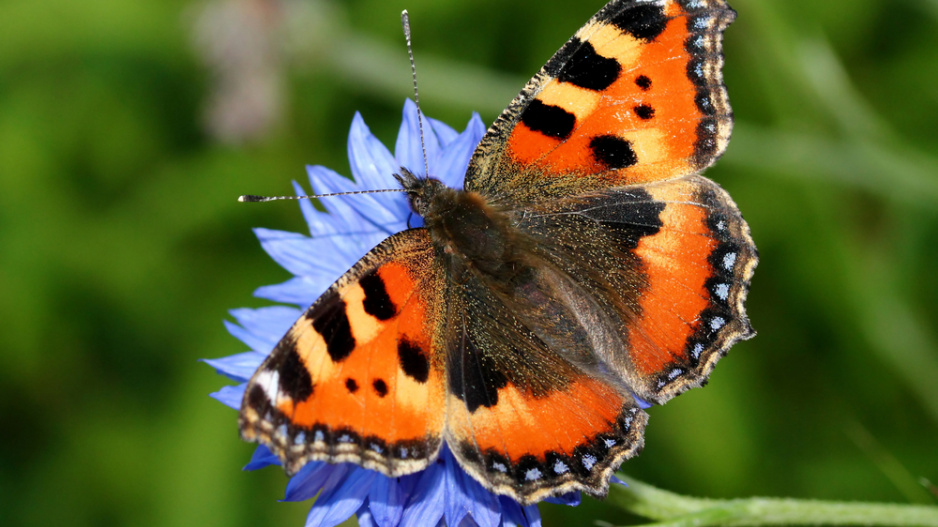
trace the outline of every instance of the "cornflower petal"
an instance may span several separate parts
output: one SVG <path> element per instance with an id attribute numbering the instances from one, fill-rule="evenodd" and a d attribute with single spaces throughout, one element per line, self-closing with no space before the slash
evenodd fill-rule
<path id="1" fill-rule="evenodd" d="M 409 99 L 404 102 L 403 118 L 395 146 L 395 157 L 400 165 L 409 169 L 413 174 L 426 177 L 427 173 L 423 155 L 423 150 L 418 127 L 418 114 L 416 105 Z M 434 174 L 435 162 L 439 157 L 441 150 L 440 142 L 435 129 L 424 116 L 423 121 L 424 140 L 423 144 L 426 148 L 427 161 L 431 168 L 430 176 Z"/>
<path id="2" fill-rule="evenodd" d="M 381 527 L 398 525 L 403 514 L 404 496 L 401 487 L 396 478 L 378 477 L 375 481 L 368 498 L 368 507 L 373 522 Z M 361 524 L 361 516 L 358 520 Z"/>
<path id="3" fill-rule="evenodd" d="M 562 505 L 573 506 L 578 506 L 581 501 L 581 493 L 573 491 L 559 496 L 546 498 L 544 501 L 551 503 Z"/>
<path id="4" fill-rule="evenodd" d="M 479 527 L 496 527 L 501 524 L 502 516 L 501 509 L 497 496 L 488 491 L 461 469 L 457 468 L 453 470 L 461 480 L 461 484 L 466 494 L 465 498 L 468 504 L 469 512 L 473 519 Z"/>
<path id="5" fill-rule="evenodd" d="M 253 350 L 262 353 L 266 356 L 295 321 L 301 313 L 299 309 L 283 306 L 270 306 L 257 309 L 238 309 L 230 311 L 237 323 L 226 321 L 226 326 L 231 334 L 247 345 Z"/>
<path id="6" fill-rule="evenodd" d="M 407 477 L 419 478 L 419 482 L 416 486 L 405 509 L 402 517 L 401 524 L 411 526 L 434 525 L 440 522 L 444 516 L 446 492 L 442 484 L 444 475 L 439 462 L 433 463 L 422 472 Z"/>
<path id="7" fill-rule="evenodd" d="M 478 115 L 474 113 L 464 133 L 459 135 L 450 142 L 446 150 L 442 152 L 435 166 L 437 170 L 433 175 L 448 186 L 459 189 L 463 188 L 463 174 L 459 174 L 459 170 L 467 166 L 478 142 L 475 138 L 485 133 L 485 127 Z"/>
<path id="8" fill-rule="evenodd" d="M 461 134 L 448 125 L 441 121 L 431 118 L 425 116 L 425 117 L 432 127 L 434 132 L 442 145 L 449 149 L 449 144 Z M 405 104 L 405 112 L 409 106 Z"/>
<path id="9" fill-rule="evenodd" d="M 354 179 L 361 188 L 370 189 L 388 188 L 394 181 L 390 176 L 399 171 L 400 167 L 393 156 L 371 133 L 360 114 L 356 113 L 350 134 L 348 145 L 350 165 Z M 399 206 L 389 205 L 393 201 L 387 199 L 386 193 L 356 195 L 356 209 L 366 220 L 379 227 L 386 230 L 388 235 L 398 231 L 393 228 L 402 223 Z M 330 192 L 340 192 L 354 190 L 344 181 L 335 179 L 321 182 L 327 186 L 334 185 Z M 337 190 L 344 187 L 349 190 Z"/>
<path id="10" fill-rule="evenodd" d="M 332 488 L 340 484 L 352 471 L 363 470 L 353 465 L 344 463 L 334 465 L 323 462 L 311 462 L 302 467 L 298 473 L 292 477 L 288 483 L 283 501 L 303 501 L 314 497 L 325 488 Z"/>
<path id="11" fill-rule="evenodd" d="M 312 207 L 314 222 L 309 222 L 310 234 L 316 236 L 335 234 L 343 234 L 350 230 L 354 230 L 361 224 L 365 224 L 364 220 L 355 208 L 345 197 L 337 196 L 333 198 L 320 200 L 320 204 L 326 211 L 320 211 Z M 326 167 L 319 165 L 307 165 L 306 169 L 308 178 L 314 193 L 322 194 L 327 192 L 326 188 L 345 185 L 345 191 L 354 190 L 355 182 L 344 176 Z M 294 181 L 294 188 L 297 193 L 302 193 L 302 187 Z"/>
<path id="12" fill-rule="evenodd" d="M 301 200 L 300 204 L 304 211 L 304 216 L 312 217 L 314 222 L 309 222 L 310 232 L 313 238 L 328 246 L 333 258 L 347 267 L 351 265 L 388 235 L 384 230 L 376 227 L 359 215 L 354 207 L 354 199 L 358 199 L 365 194 L 356 196 L 337 196 L 321 199 L 320 204 L 325 208 L 326 212 L 317 211 L 308 200 Z M 307 168 L 313 190 L 321 189 L 325 186 L 317 183 L 320 178 L 345 178 L 321 166 L 313 166 Z M 300 185 L 294 182 L 295 191 L 299 195 L 307 194 Z"/>
<path id="13" fill-rule="evenodd" d="M 370 490 L 373 481 L 378 474 L 369 470 L 353 470 L 340 485 L 328 489 L 324 488 L 312 507 L 308 516 L 306 525 L 312 527 L 332 527 L 345 521 L 361 507 Z"/>
<path id="14" fill-rule="evenodd" d="M 265 446 L 261 445 L 254 452 L 250 461 L 242 470 L 251 471 L 273 465 L 280 465 L 279 458 L 274 454 Z"/>
<path id="15" fill-rule="evenodd" d="M 394 157 L 381 141 L 372 134 L 360 113 L 356 112 L 353 118 L 347 145 L 351 171 L 354 181 L 365 188 L 382 188 L 381 185 L 388 181 L 390 175 L 396 172 L 400 168 Z"/>
<path id="16" fill-rule="evenodd" d="M 299 309 L 283 306 L 268 306 L 255 309 L 234 309 L 229 312 L 235 319 L 238 325 L 250 332 L 257 338 L 268 342 L 265 354 L 275 345 L 300 314 Z"/>
<path id="17" fill-rule="evenodd" d="M 320 278 L 325 281 L 344 272 L 343 262 L 332 253 L 322 253 L 323 246 L 329 244 L 330 239 L 323 239 L 311 238 L 298 233 L 268 229 L 258 228 L 254 230 L 264 249 L 279 265 L 295 275 L 299 276 Z M 317 254 L 315 258 L 310 257 Z"/>
<path id="18" fill-rule="evenodd" d="M 246 381 L 257 369 L 266 357 L 266 353 L 260 353 L 255 351 L 251 351 L 219 359 L 207 359 L 202 361 L 215 368 L 218 373 L 237 381 Z M 242 329 L 235 326 L 233 326 L 237 329 Z"/>
<path id="19" fill-rule="evenodd" d="M 469 510 L 467 500 L 468 497 L 459 483 L 455 471 L 445 470 L 442 484 L 444 491 L 444 518 L 447 525 L 460 525 L 465 517 L 469 514 Z"/>
<path id="20" fill-rule="evenodd" d="M 369 498 L 364 501 L 362 505 L 356 513 L 359 527 L 383 527 L 388 526 L 393 527 L 397 525 L 396 523 L 392 524 L 388 524 L 380 523 L 375 520 L 375 515 L 371 513 L 372 506 Z"/>
<path id="21" fill-rule="evenodd" d="M 254 291 L 254 295 L 260 298 L 307 307 L 326 290 L 327 286 L 323 286 L 321 281 L 311 279 L 304 277 L 295 277 L 283 283 L 272 285 L 259 287 Z"/>
<path id="22" fill-rule="evenodd" d="M 246 386 L 246 384 L 242 384 L 235 386 L 224 386 L 219 391 L 208 394 L 213 398 L 225 405 L 237 410 L 240 409 Z"/>
<path id="23" fill-rule="evenodd" d="M 499 496 L 499 501 L 501 505 L 504 525 L 508 525 L 522 527 L 540 527 L 541 524 L 539 511 L 536 505 L 522 506 L 515 501 L 504 496 Z"/>

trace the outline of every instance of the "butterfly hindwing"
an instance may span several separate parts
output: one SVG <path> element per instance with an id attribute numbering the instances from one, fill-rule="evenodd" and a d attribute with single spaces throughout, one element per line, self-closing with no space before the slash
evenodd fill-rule
<path id="1" fill-rule="evenodd" d="M 605 494 L 610 474 L 626 459 L 641 450 L 647 416 L 620 383 L 611 383 L 587 373 L 551 348 L 558 343 L 545 334 L 545 325 L 532 321 L 551 312 L 569 311 L 570 307 L 558 302 L 549 307 L 536 301 L 549 287 L 534 268 L 519 278 L 511 290 L 491 286 L 475 277 L 451 285 L 446 324 L 448 397 L 445 440 L 464 469 L 490 489 L 526 504 L 563 492 L 583 490 L 596 495 Z"/>
<path id="2" fill-rule="evenodd" d="M 555 265 L 572 283 L 579 298 L 591 299 L 578 311 L 595 313 L 589 318 L 590 350 L 586 355 L 572 344 L 555 349 L 578 363 L 578 357 L 592 354 L 627 383 L 633 393 L 647 401 L 661 403 L 687 389 L 702 384 L 716 362 L 736 340 L 753 336 L 743 305 L 757 256 L 748 228 L 728 194 L 712 181 L 699 176 L 683 178 L 584 194 L 526 209 L 518 227 L 535 239 L 535 252 Z M 595 372 L 590 363 L 580 365 Z"/>
<path id="3" fill-rule="evenodd" d="M 648 286 L 639 303 L 639 316 L 629 328 L 630 373 L 642 381 L 634 384 L 640 396 L 661 403 L 682 392 L 705 382 L 715 364 L 735 342 L 755 336 L 743 305 L 759 257 L 747 225 L 729 195 L 715 183 L 699 175 L 688 178 L 646 185 L 645 189 L 654 200 L 665 205 L 660 215 L 661 227 L 655 234 L 642 239 L 635 251 L 642 261 Z"/>
<path id="4" fill-rule="evenodd" d="M 282 461 L 287 471 L 294 474 L 308 460 L 351 461 L 393 476 L 418 471 L 437 455 L 441 442 L 445 401 L 445 383 L 438 332 L 443 277 L 436 263 L 427 230 L 417 228 L 392 236 L 369 253 L 322 295 L 292 327 L 248 383 L 242 407 L 240 425 L 243 438 L 267 445 Z"/>
<path id="5" fill-rule="evenodd" d="M 697 173 L 713 163 L 724 152 L 732 128 L 732 116 L 722 78 L 722 32 L 736 15 L 722 0 L 612 0 L 567 42 L 529 83 L 489 130 L 473 157 L 465 187 L 511 203 L 539 201 L 589 190 L 673 178 Z"/>

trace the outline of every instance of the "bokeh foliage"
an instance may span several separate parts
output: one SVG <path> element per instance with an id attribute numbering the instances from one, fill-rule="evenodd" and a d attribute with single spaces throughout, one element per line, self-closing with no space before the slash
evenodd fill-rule
<path id="1" fill-rule="evenodd" d="M 424 111 L 460 129 L 475 110 L 489 123 L 556 48 L 601 6 L 602 0 L 574 3 L 557 0 L 389 0 L 308 1 L 218 0 L 214 6 L 256 9 L 273 49 L 260 68 L 274 80 L 271 125 L 245 141 L 224 141 L 203 126 L 207 101 L 230 80 L 198 58 L 205 41 L 193 36 L 207 5 L 179 0 L 8 0 L 0 4 L 0 395 L 0 523 L 11 525 L 301 525 L 309 504 L 278 504 L 286 478 L 275 469 L 241 473 L 253 447 L 237 440 L 235 413 L 205 396 L 226 382 L 196 359 L 234 354 L 244 349 L 220 324 L 229 308 L 266 305 L 250 296 L 253 288 L 288 278 L 257 245 L 250 227 L 305 229 L 295 204 L 238 205 L 239 193 L 289 194 L 291 178 L 305 182 L 304 164 L 323 164 L 346 174 L 345 141 L 352 114 L 360 110 L 376 135 L 392 145 L 411 80 L 397 20 L 402 7 L 412 12 Z M 672 491 L 715 497 L 770 495 L 829 499 L 935 503 L 921 479 L 938 480 L 938 1 L 928 0 L 734 0 L 740 18 L 728 31 L 726 77 L 738 123 L 728 154 L 707 174 L 729 189 L 749 221 L 761 254 L 748 305 L 758 338 L 737 345 L 713 375 L 711 384 L 652 411 L 646 451 L 623 467 L 631 475 Z M 576 508 L 541 506 L 548 525 L 627 520 L 599 501 Z"/>

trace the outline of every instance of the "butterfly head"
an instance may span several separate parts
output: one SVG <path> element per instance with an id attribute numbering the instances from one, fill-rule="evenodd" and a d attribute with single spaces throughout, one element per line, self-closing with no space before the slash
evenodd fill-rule
<path id="1" fill-rule="evenodd" d="M 420 177 L 405 168 L 401 167 L 401 173 L 393 175 L 407 194 L 410 206 L 413 211 L 424 218 L 433 214 L 434 209 L 438 207 L 439 199 L 444 195 L 451 195 L 454 191 L 437 179 L 428 177 Z"/>

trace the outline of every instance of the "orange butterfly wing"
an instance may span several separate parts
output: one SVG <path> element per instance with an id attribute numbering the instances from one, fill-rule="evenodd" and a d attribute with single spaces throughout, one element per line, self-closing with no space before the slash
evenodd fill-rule
<path id="1" fill-rule="evenodd" d="M 589 324 L 573 323 L 565 335 L 549 319 L 575 320 L 571 307 L 556 299 L 555 275 L 532 270 L 513 284 L 485 284 L 485 279 L 474 275 L 450 285 L 446 319 L 448 401 L 445 440 L 464 469 L 489 489 L 526 504 L 563 492 L 581 490 L 598 495 L 605 494 L 610 474 L 625 460 L 641 450 L 647 416 L 619 382 L 590 374 L 556 349 L 561 342 L 575 348 L 578 335 L 589 330 Z"/>
<path id="2" fill-rule="evenodd" d="M 288 473 L 294 473 L 310 460 L 351 461 L 393 476 L 421 470 L 436 456 L 440 447 L 445 409 L 445 378 L 439 351 L 438 329 L 442 275 L 434 259 L 433 249 L 426 229 L 413 229 L 390 237 L 369 253 L 322 295 L 291 328 L 249 382 L 242 405 L 240 424 L 243 439 L 263 443 L 281 458 Z"/>
<path id="3" fill-rule="evenodd" d="M 530 202 L 591 190 L 686 176 L 699 172 L 713 163 L 724 152 L 732 129 L 732 115 L 722 77 L 722 32 L 736 16 L 723 0 L 663 0 L 659 1 L 615 0 L 606 5 L 557 52 L 511 104 L 485 136 L 470 165 L 465 187 L 499 201 Z"/>
<path id="4" fill-rule="evenodd" d="M 653 199 L 665 205 L 660 215 L 662 226 L 658 232 L 640 240 L 634 252 L 644 264 L 647 287 L 637 306 L 639 315 L 629 329 L 629 355 L 636 393 L 647 400 L 661 403 L 686 390 L 704 383 L 717 362 L 735 342 L 755 335 L 746 315 L 744 304 L 758 256 L 747 225 L 729 195 L 712 181 L 697 176 L 644 187 Z"/>
<path id="5" fill-rule="evenodd" d="M 472 408 L 451 396 L 448 415 L 446 440 L 464 469 L 493 492 L 508 495 L 522 503 L 535 503 L 543 498 L 581 489 L 597 496 L 606 494 L 609 477 L 623 460 L 638 453 L 643 446 L 643 433 L 647 417 L 632 398 L 606 383 L 585 374 L 572 376 L 570 382 L 537 398 L 510 382 L 498 390 L 497 404 Z"/>
<path id="6" fill-rule="evenodd" d="M 591 353 L 626 382 L 631 392 L 649 402 L 662 403 L 685 390 L 702 384 L 718 360 L 734 342 L 754 335 L 743 306 L 757 257 L 748 228 L 728 194 L 713 182 L 700 175 L 575 196 L 528 208 L 519 229 L 536 239 L 537 253 L 555 265 L 575 283 L 583 295 L 593 299 L 588 307 L 596 312 L 590 351 L 577 351 L 570 344 L 556 350 L 576 361 L 576 356 Z"/>

